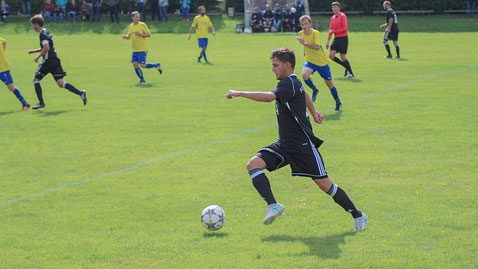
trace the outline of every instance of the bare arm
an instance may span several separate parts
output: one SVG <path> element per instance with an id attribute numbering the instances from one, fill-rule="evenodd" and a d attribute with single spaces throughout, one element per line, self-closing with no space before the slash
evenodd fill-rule
<path id="1" fill-rule="evenodd" d="M 303 45 L 312 49 L 319 50 L 322 48 L 318 45 L 314 43 L 308 43 L 304 41 L 304 39 L 300 37 L 296 37 L 297 40 Z"/>
<path id="2" fill-rule="evenodd" d="M 386 29 L 386 32 L 389 32 L 391 28 L 391 27 L 393 24 L 393 18 L 390 18 Z"/>
<path id="3" fill-rule="evenodd" d="M 130 39 L 131 37 L 132 36 L 128 33 L 129 34 L 125 34 L 121 37 L 124 39 Z"/>
<path id="4" fill-rule="evenodd" d="M 306 104 L 306 106 L 309 112 L 312 116 L 315 122 L 319 124 L 321 124 L 323 120 L 323 115 L 316 110 L 314 105 L 310 96 L 307 92 L 305 92 Z"/>
<path id="5" fill-rule="evenodd" d="M 251 92 L 241 91 L 229 90 L 229 91 L 226 96 L 229 100 L 230 99 L 234 97 L 242 97 L 261 102 L 271 102 L 275 100 L 276 100 L 276 96 L 274 93 L 270 92 Z"/>
<path id="6" fill-rule="evenodd" d="M 36 57 L 35 57 L 34 61 L 36 62 L 47 53 L 48 53 L 49 49 L 50 49 L 49 44 L 44 44 L 41 50 L 39 50 L 40 54 Z"/>
<path id="7" fill-rule="evenodd" d="M 212 25 L 211 27 L 212 31 L 212 35 L 215 36 L 215 29 Z"/>
<path id="8" fill-rule="evenodd" d="M 191 26 L 189 33 L 188 39 L 190 39 L 193 31 L 194 31 L 195 27 L 193 26 Z"/>
<path id="9" fill-rule="evenodd" d="M 33 49 L 28 51 L 29 54 L 37 53 L 41 51 L 43 49 L 41 48 L 37 49 Z"/>
<path id="10" fill-rule="evenodd" d="M 137 31 L 135 32 L 136 36 L 147 38 L 145 37 L 149 37 L 152 35 L 149 33 L 141 33 Z"/>

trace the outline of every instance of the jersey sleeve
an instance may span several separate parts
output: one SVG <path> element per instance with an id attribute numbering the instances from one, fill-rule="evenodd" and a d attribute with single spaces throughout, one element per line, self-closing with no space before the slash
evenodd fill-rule
<path id="1" fill-rule="evenodd" d="M 198 25 L 197 27 L 197 15 L 193 20 L 191 27 L 193 27 L 197 29 Z"/>
<path id="2" fill-rule="evenodd" d="M 7 42 L 3 39 L 1 37 L 0 39 L 0 44 L 4 45 L 3 44 Z"/>
<path id="3" fill-rule="evenodd" d="M 320 46 L 321 44 L 320 45 L 320 40 L 319 31 L 314 30 L 313 33 L 313 43 Z"/>
<path id="4" fill-rule="evenodd" d="M 150 34 L 151 34 L 149 29 L 147 25 L 146 24 L 142 24 L 144 25 L 144 32 Z"/>
<path id="5" fill-rule="evenodd" d="M 276 94 L 276 100 L 278 100 L 282 104 L 287 102 L 295 96 L 295 91 L 294 86 L 291 79 L 287 78 L 288 79 L 281 80 L 278 84 L 276 88 L 271 91 Z"/>
<path id="6" fill-rule="evenodd" d="M 209 28 L 213 27 L 212 23 L 209 17 L 208 18 L 208 26 Z"/>
<path id="7" fill-rule="evenodd" d="M 47 35 L 42 32 L 42 34 L 41 32 L 39 36 L 40 38 L 40 42 L 42 45 L 42 46 L 46 44 L 50 44 L 49 43 Z"/>

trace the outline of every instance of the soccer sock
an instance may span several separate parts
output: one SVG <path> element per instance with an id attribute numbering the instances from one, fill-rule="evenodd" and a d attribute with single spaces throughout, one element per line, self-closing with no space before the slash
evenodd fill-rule
<path id="1" fill-rule="evenodd" d="M 203 50 L 202 53 L 205 60 L 207 63 L 208 59 L 207 61 L 206 51 Z"/>
<path id="2" fill-rule="evenodd" d="M 345 64 L 344 65 L 344 61 L 343 63 L 339 58 L 336 57 L 332 60 L 335 62 L 341 65 L 345 68 L 347 68 Z"/>
<path id="3" fill-rule="evenodd" d="M 258 192 L 267 203 L 269 205 L 275 203 L 277 203 L 273 195 L 269 181 L 263 170 L 264 169 L 255 169 L 249 172 L 249 173 L 252 179 L 254 187 L 255 187 Z"/>
<path id="4" fill-rule="evenodd" d="M 311 79 L 310 78 L 306 80 L 305 79 L 305 83 L 314 91 L 318 91 L 318 90 L 314 84 L 313 83 Z"/>
<path id="5" fill-rule="evenodd" d="M 159 63 L 146 63 L 146 68 L 155 68 L 159 66 Z"/>
<path id="6" fill-rule="evenodd" d="M 15 88 L 15 90 L 13 92 L 19 101 L 24 105 L 28 104 L 27 103 L 26 101 L 20 92 L 18 88 Z"/>
<path id="7" fill-rule="evenodd" d="M 76 95 L 80 95 L 83 93 L 80 91 L 71 84 L 69 84 L 66 82 L 65 81 L 63 87 L 73 93 L 78 94 Z"/>
<path id="8" fill-rule="evenodd" d="M 388 43 L 385 45 L 385 47 L 388 53 L 388 55 L 391 55 L 390 47 Z"/>
<path id="9" fill-rule="evenodd" d="M 140 67 L 138 65 L 138 68 L 135 68 L 135 71 L 137 75 L 140 79 L 142 81 L 144 80 L 143 73 Z"/>
<path id="10" fill-rule="evenodd" d="M 42 91 L 40 83 L 40 81 L 35 81 L 37 82 L 34 82 L 35 91 L 36 93 L 40 104 L 44 104 L 44 101 L 42 95 Z"/>
<path id="11" fill-rule="evenodd" d="M 347 211 L 349 213 L 351 213 L 354 218 L 357 218 L 362 216 L 361 212 L 357 210 L 353 203 L 347 195 L 345 191 L 339 187 L 334 183 L 332 183 L 330 190 L 326 193 L 334 199 L 334 201 Z"/>
<path id="12" fill-rule="evenodd" d="M 395 46 L 397 55 L 397 57 L 400 57 L 399 46 L 397 46 L 399 45 Z"/>
<path id="13" fill-rule="evenodd" d="M 332 95 L 336 102 L 340 102 L 340 97 L 339 99 L 338 93 L 336 87 L 332 87 L 334 88 L 330 89 Z"/>
<path id="14" fill-rule="evenodd" d="M 198 58 L 200 60 L 203 56 L 203 52 L 202 49 Z"/>
<path id="15" fill-rule="evenodd" d="M 344 66 L 348 71 L 349 73 L 353 75 L 353 72 L 350 64 L 347 58 L 344 62 Z"/>

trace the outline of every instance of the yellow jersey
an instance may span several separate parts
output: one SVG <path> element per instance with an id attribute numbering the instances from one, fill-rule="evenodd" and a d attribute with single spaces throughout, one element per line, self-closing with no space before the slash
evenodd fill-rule
<path id="1" fill-rule="evenodd" d="M 212 27 L 212 23 L 210 19 L 207 15 L 202 16 L 200 15 L 196 15 L 194 19 L 192 24 L 193 25 L 191 26 L 196 28 L 196 36 L 198 39 L 201 38 L 208 38 L 209 28 Z"/>
<path id="2" fill-rule="evenodd" d="M 138 22 L 138 24 L 131 23 L 128 27 L 128 33 L 127 33 L 130 37 L 132 41 L 132 48 L 133 52 L 149 51 L 148 50 L 147 42 L 145 37 L 141 37 L 136 35 L 135 32 L 144 33 L 142 34 L 146 33 L 150 34 L 150 30 L 144 22 Z"/>
<path id="3" fill-rule="evenodd" d="M 4 72 L 10 70 L 11 67 L 9 62 L 5 54 L 4 45 L 6 42 L 4 39 L 0 38 L 0 72 Z"/>
<path id="4" fill-rule="evenodd" d="M 306 46 L 304 46 L 304 50 L 305 56 L 306 61 L 319 66 L 324 66 L 328 64 L 330 60 L 328 56 L 325 53 L 322 46 L 320 50 L 313 49 Z M 311 31 L 309 34 L 305 34 L 303 30 L 300 31 L 298 35 L 299 37 L 303 38 L 306 43 L 312 43 L 321 46 L 320 41 L 319 35 L 319 31 L 315 30 L 316 29 L 311 29 Z"/>

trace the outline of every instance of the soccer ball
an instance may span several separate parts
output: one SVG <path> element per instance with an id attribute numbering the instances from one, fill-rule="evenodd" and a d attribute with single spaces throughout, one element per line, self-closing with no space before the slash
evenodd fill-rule
<path id="1" fill-rule="evenodd" d="M 210 205 L 203 210 L 201 216 L 201 222 L 204 227 L 209 230 L 217 230 L 221 229 L 224 225 L 226 218 L 226 214 L 224 210 L 219 206 L 215 205 Z"/>
<path id="2" fill-rule="evenodd" d="M 292 14 L 296 13 L 296 8 L 294 7 L 292 7 L 290 11 L 292 12 L 290 13 L 294 13 Z"/>

